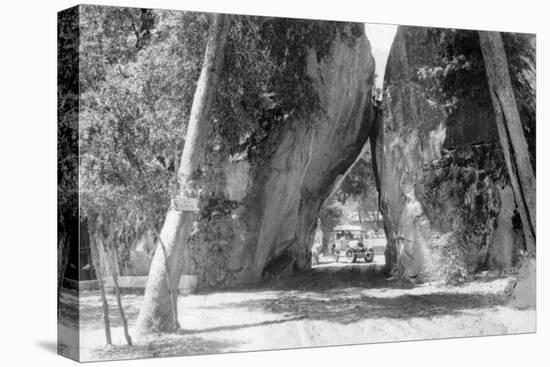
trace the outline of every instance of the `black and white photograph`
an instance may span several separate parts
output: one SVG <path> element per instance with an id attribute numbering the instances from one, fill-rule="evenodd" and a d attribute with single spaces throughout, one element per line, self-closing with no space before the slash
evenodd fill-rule
<path id="1" fill-rule="evenodd" d="M 536 332 L 536 38 L 534 34 L 124 7 L 80 5 L 58 13 L 58 352 L 79 361 L 144 358 Z"/>
<path id="2" fill-rule="evenodd" d="M 1 365 L 67 366 L 86 361 L 98 366 L 257 366 L 346 367 L 350 365 L 448 367 L 544 365 L 549 333 L 547 306 L 548 179 L 544 169 L 550 146 L 544 143 L 550 128 L 545 122 L 549 27 L 543 7 L 535 2 L 403 0 L 372 2 L 257 1 L 249 0 L 127 0 L 90 2 L 56 1 L 6 4 L 2 28 L 2 169 L 2 240 Z"/>

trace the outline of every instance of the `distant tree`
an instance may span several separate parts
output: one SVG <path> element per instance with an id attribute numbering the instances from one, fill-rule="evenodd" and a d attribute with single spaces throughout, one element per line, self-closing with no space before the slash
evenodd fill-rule
<path id="1" fill-rule="evenodd" d="M 329 199 L 322 207 L 320 211 L 319 218 L 321 223 L 322 241 L 321 253 L 326 253 L 330 250 L 329 246 L 331 237 L 331 233 L 337 225 L 341 224 L 343 214 L 342 210 L 338 204 L 334 199 Z"/>
<path id="2" fill-rule="evenodd" d="M 359 158 L 355 164 L 346 176 L 336 194 L 336 199 L 344 203 L 348 198 L 369 197 L 376 195 L 376 187 L 374 179 L 374 176 L 370 154 L 368 154 Z"/>
<path id="3" fill-rule="evenodd" d="M 378 212 L 378 192 L 376 186 L 373 168 L 371 152 L 367 145 L 357 161 L 346 176 L 335 195 L 335 199 L 342 203 L 345 203 L 351 200 L 357 203 L 356 208 L 358 220 L 359 219 L 360 224 L 374 212 Z"/>

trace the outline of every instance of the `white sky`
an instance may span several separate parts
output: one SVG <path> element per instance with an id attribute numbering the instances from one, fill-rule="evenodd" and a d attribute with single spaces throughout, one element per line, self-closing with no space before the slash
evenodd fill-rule
<path id="1" fill-rule="evenodd" d="M 397 30 L 397 25 L 369 23 L 365 23 L 365 33 L 370 42 L 372 49 L 372 53 L 376 63 L 376 69 L 375 71 L 378 76 L 376 81 L 377 87 L 382 88 L 386 63 L 395 34 Z"/>

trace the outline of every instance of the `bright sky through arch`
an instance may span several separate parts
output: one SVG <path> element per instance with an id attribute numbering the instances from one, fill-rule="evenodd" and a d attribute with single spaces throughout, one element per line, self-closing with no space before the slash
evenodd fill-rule
<path id="1" fill-rule="evenodd" d="M 397 30 L 397 25 L 369 23 L 365 23 L 365 33 L 370 42 L 372 50 L 372 53 L 376 63 L 376 67 L 375 71 L 378 76 L 376 82 L 376 86 L 382 88 L 384 76 L 384 73 L 391 46 Z"/>

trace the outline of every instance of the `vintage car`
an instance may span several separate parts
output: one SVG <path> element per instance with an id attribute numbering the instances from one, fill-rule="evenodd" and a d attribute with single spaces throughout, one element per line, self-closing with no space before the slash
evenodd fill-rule
<path id="1" fill-rule="evenodd" d="M 359 258 L 363 259 L 367 263 L 373 262 L 374 256 L 374 252 L 372 246 L 369 245 L 367 241 L 367 233 L 359 226 L 344 225 L 335 227 L 333 234 L 333 238 L 332 253 L 335 259 L 335 262 L 338 262 L 340 258 L 346 258 L 349 262 L 354 263 Z"/>

